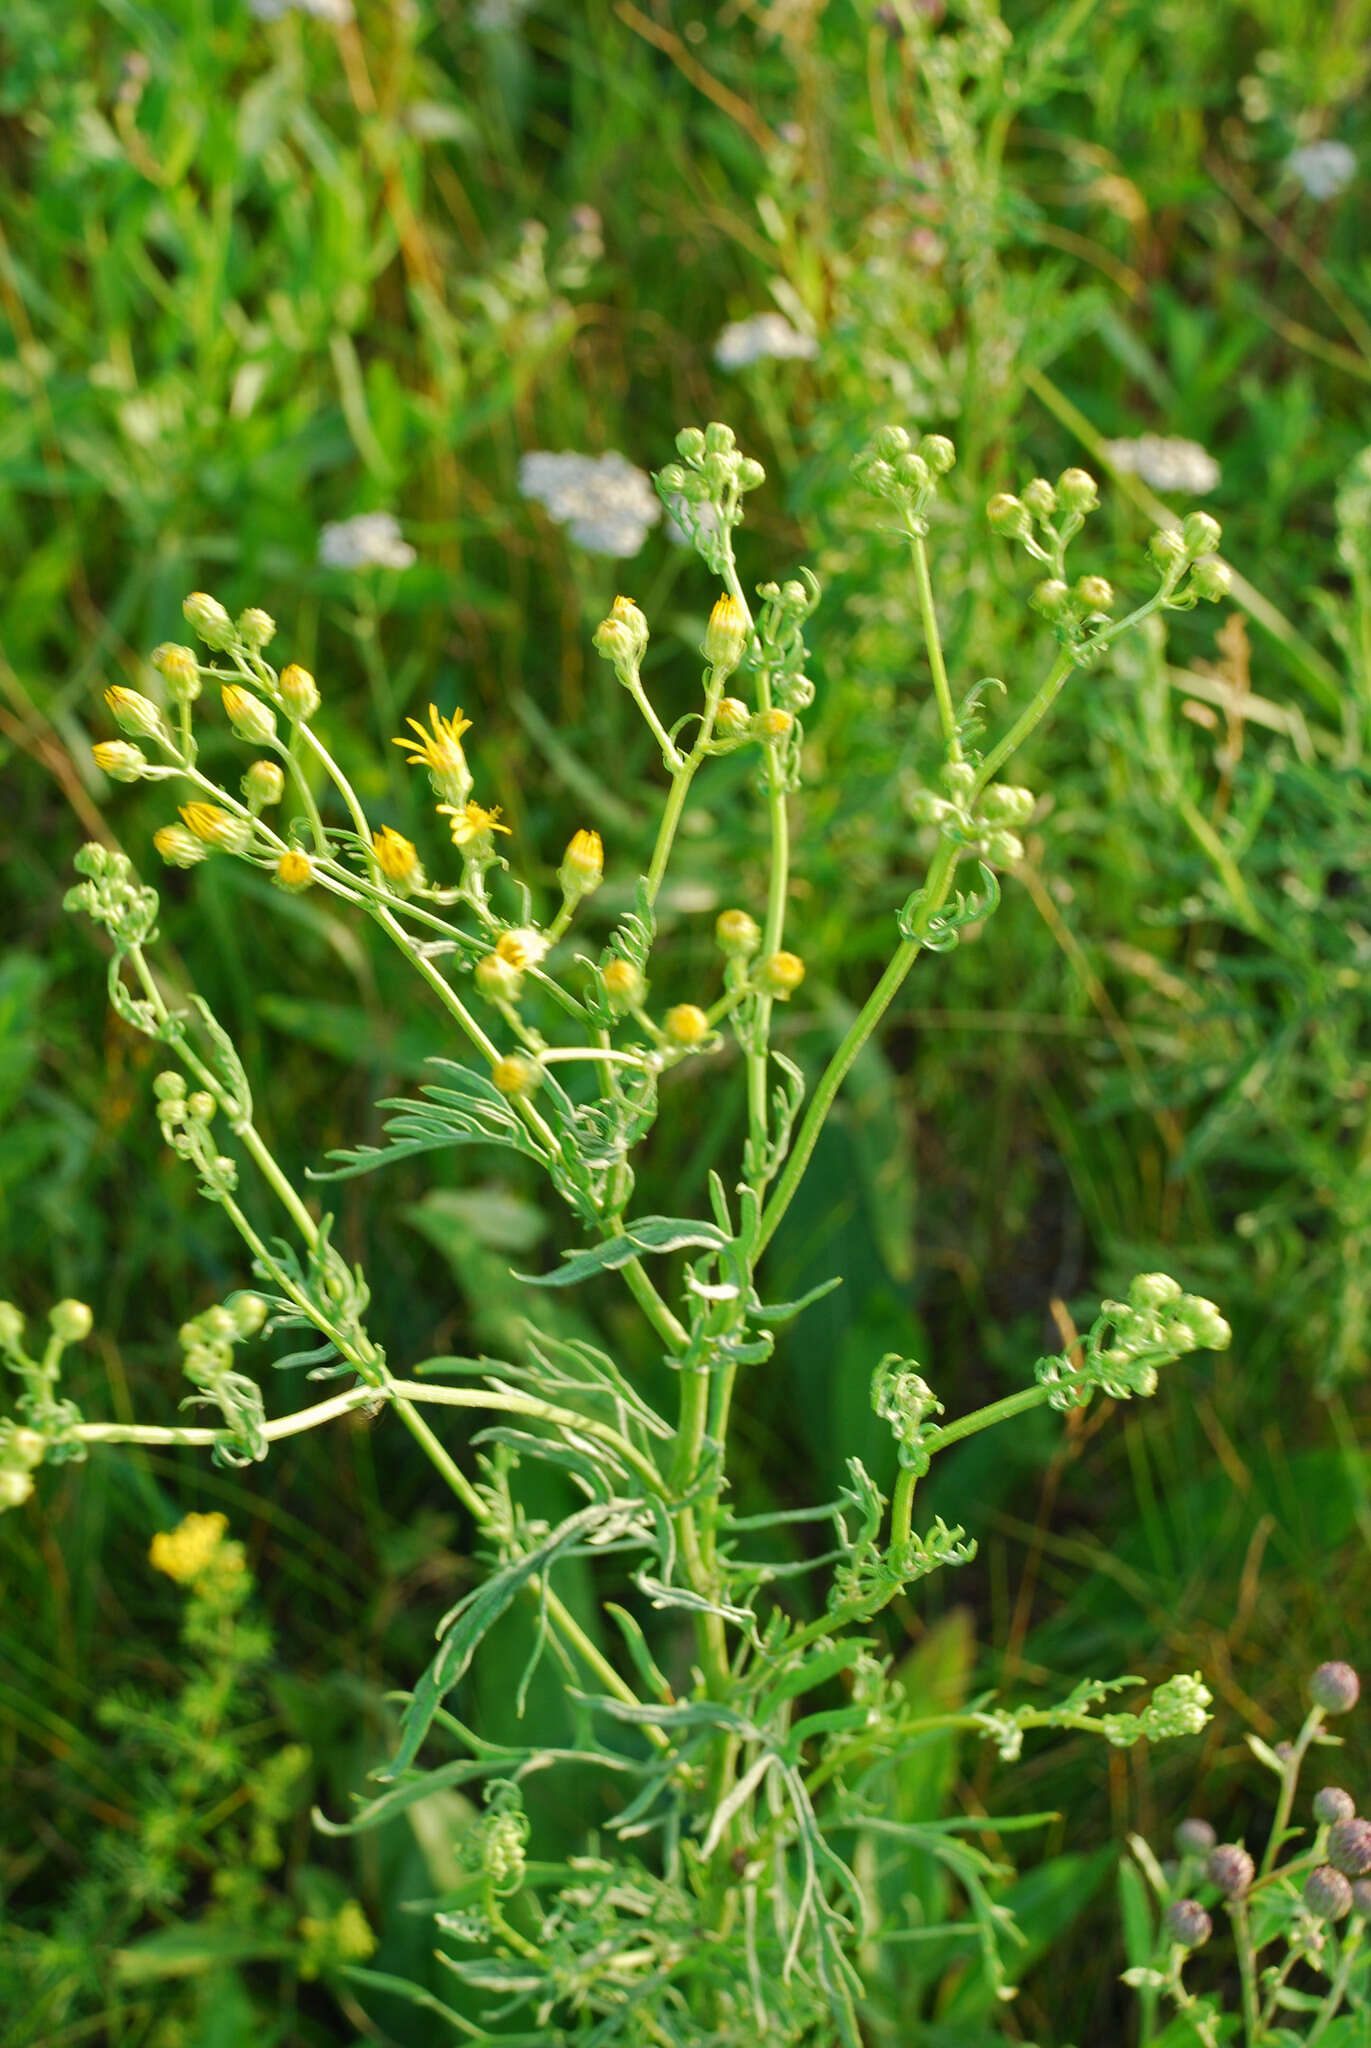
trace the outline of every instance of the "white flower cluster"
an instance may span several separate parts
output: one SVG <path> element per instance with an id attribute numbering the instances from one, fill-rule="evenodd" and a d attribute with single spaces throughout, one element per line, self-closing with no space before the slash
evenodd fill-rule
<path id="1" fill-rule="evenodd" d="M 818 354 L 818 343 L 813 337 L 800 333 L 778 312 L 766 312 L 743 321 L 729 324 L 719 334 L 713 350 L 715 363 L 724 370 L 738 369 L 766 359 L 796 360 L 813 360 Z"/>
<path id="2" fill-rule="evenodd" d="M 1210 493 L 1220 482 L 1221 470 L 1214 458 L 1199 444 L 1183 438 L 1146 434 L 1136 438 L 1115 440 L 1105 443 L 1108 455 L 1118 470 L 1134 474 L 1155 490 L 1200 495 Z"/>
<path id="3" fill-rule="evenodd" d="M 248 0 L 249 10 L 256 18 L 266 21 L 278 20 L 291 11 L 299 11 L 319 20 L 336 25 L 345 25 L 354 19 L 353 0 Z"/>
<path id="4" fill-rule="evenodd" d="M 325 524 L 319 536 L 318 561 L 326 567 L 349 570 L 379 567 L 401 570 L 411 567 L 417 558 L 415 548 L 403 540 L 398 520 L 388 512 L 361 513 L 345 521 Z"/>
<path id="5" fill-rule="evenodd" d="M 571 539 L 587 552 L 628 559 L 640 551 L 650 530 L 661 518 L 661 507 L 648 476 L 615 450 L 594 457 L 572 452 L 531 451 L 521 458 L 518 475 L 519 494 L 542 505 L 552 520 L 568 527 Z"/>
<path id="6" fill-rule="evenodd" d="M 1331 200 L 1341 194 L 1353 180 L 1357 170 L 1357 158 L 1349 145 L 1335 140 L 1323 140 L 1295 149 L 1288 159 L 1288 167 L 1307 195 L 1319 201 Z"/>

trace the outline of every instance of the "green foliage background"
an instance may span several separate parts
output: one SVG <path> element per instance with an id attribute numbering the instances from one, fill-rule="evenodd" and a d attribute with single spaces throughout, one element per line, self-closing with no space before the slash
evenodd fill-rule
<path id="1" fill-rule="evenodd" d="M 0 730 L 5 927 L 0 967 L 0 1289 L 38 1315 L 60 1294 L 90 1301 L 98 1325 L 72 1389 L 95 1413 L 171 1415 L 179 1323 L 243 1279 L 234 1248 L 158 1142 L 144 1053 L 108 1015 L 92 939 L 60 912 L 80 839 L 117 840 L 152 877 L 156 802 L 107 785 L 90 758 L 106 683 L 137 685 L 192 587 L 273 612 L 284 650 L 318 674 L 332 737 L 370 803 L 421 843 L 429 827 L 389 734 L 430 699 L 467 708 L 484 784 L 550 873 L 573 826 L 596 824 L 626 875 L 649 842 L 658 764 L 589 644 L 620 578 L 651 617 L 668 713 L 715 592 L 660 528 L 631 565 L 581 554 L 516 491 L 521 450 L 614 448 L 655 469 L 681 423 L 726 418 L 769 469 L 744 539 L 754 579 L 811 562 L 823 583 L 795 924 L 810 966 L 790 1048 L 812 1069 L 877 973 L 925 856 L 900 794 L 938 750 L 904 563 L 849 487 L 848 458 L 884 419 L 952 433 L 961 455 L 933 553 L 953 669 L 1020 680 L 1042 653 L 1015 561 L 984 529 L 984 499 L 1145 430 L 1191 436 L 1220 459 L 1224 552 L 1258 594 L 1081 678 L 1024 772 L 1052 801 L 984 939 L 921 965 L 880 1052 L 866 1055 L 775 1257 L 783 1295 L 844 1272 L 740 1404 L 740 1486 L 762 1506 L 824 1497 L 849 1450 L 880 1461 L 865 1369 L 887 1348 L 914 1354 L 959 1407 L 1016 1385 L 1053 1296 L 1078 1308 L 1153 1265 L 1220 1301 L 1235 1345 L 1178 1371 L 1146 1412 L 979 1439 L 941 1461 L 927 1501 L 983 1538 L 980 1564 L 901 1612 L 913 1674 L 949 1701 L 985 1685 L 1054 1695 L 1084 1674 L 1202 1669 L 1218 1700 L 1205 1744 L 1125 1758 L 1058 1741 L 1009 1768 L 974 1750 L 938 1755 L 910 1810 L 1059 1811 L 1011 1893 L 1026 1933 L 1019 2001 L 996 2016 L 966 1959 L 910 1979 L 930 2040 L 1095 2041 L 1123 2025 L 1114 1846 L 1198 1806 L 1237 1833 L 1266 1800 L 1240 1736 L 1291 1732 L 1304 1672 L 1322 1656 L 1359 1656 L 1371 1517 L 1359 1440 L 1371 1281 L 1367 847 L 1371 840 L 1371 269 L 1363 231 L 1367 171 L 1334 203 L 1304 197 L 1285 165 L 1294 144 L 1336 135 L 1369 164 L 1366 2 L 955 6 L 925 0 L 491 7 L 361 0 L 357 28 L 254 19 L 241 0 L 9 0 L 0 29 Z M 296 1441 L 263 1472 L 231 1476 L 164 1454 L 100 1453 L 0 1522 L 1 2042 L 223 2043 L 421 2040 L 401 2007 L 301 1976 L 293 1928 L 357 1896 L 380 1940 L 375 1967 L 440 1985 L 413 1902 L 441 1887 L 460 1808 L 353 1848 L 311 1835 L 310 1800 L 342 1812 L 469 1564 L 464 1532 L 391 1422 Z M 376 1099 L 415 1079 L 443 1036 L 354 929 L 227 862 L 163 878 L 166 942 L 238 1038 L 281 1156 L 297 1167 L 377 1132 Z M 340 1188 L 340 1241 L 371 1273 L 392 1357 L 508 1351 L 527 1305 L 508 1270 L 561 1228 L 531 1186 L 443 1169 Z M 166 1809 L 158 1743 L 205 1740 L 181 1697 L 180 1598 L 147 1570 L 148 1537 L 188 1508 L 223 1508 L 248 1551 L 272 1633 L 180 1809 L 166 1880 L 148 1822 Z M 760 850 L 722 767 L 667 917 L 681 1000 L 707 968 L 711 909 L 748 897 Z M 316 563 L 320 524 L 374 506 L 398 512 L 420 560 L 404 575 L 348 577 Z M 226 1784 L 263 1784 L 286 1743 L 309 1760 L 258 1797 L 276 1844 L 236 1902 L 212 1881 L 231 1850 L 215 1805 Z M 819 359 L 723 374 L 710 353 L 723 322 L 777 306 L 818 332 Z M 654 1166 L 664 1190 L 710 1162 L 730 1116 L 724 1085 L 663 1119 Z M 1150 525 L 1144 493 L 1107 484 L 1093 569 L 1138 552 Z M 475 1673 L 471 1718 L 505 1697 L 521 1651 L 515 1635 Z M 232 1933 L 271 1899 L 283 1953 L 243 1960 Z M 571 1842 L 589 1818 L 564 1786 L 535 1815 L 549 1841 Z M 177 1968 L 129 1945 L 192 1926 Z"/>

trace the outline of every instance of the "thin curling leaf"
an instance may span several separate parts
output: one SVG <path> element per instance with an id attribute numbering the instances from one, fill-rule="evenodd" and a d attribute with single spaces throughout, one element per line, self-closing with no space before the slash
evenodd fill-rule
<path id="1" fill-rule="evenodd" d="M 643 1253 L 666 1254 L 688 1248 L 723 1249 L 730 1241 L 717 1226 L 701 1220 L 649 1217 L 636 1221 L 628 1230 L 598 1246 L 565 1255 L 564 1266 L 547 1275 L 518 1274 L 514 1276 L 533 1286 L 556 1287 L 569 1286 L 595 1274 L 623 1268 Z"/>

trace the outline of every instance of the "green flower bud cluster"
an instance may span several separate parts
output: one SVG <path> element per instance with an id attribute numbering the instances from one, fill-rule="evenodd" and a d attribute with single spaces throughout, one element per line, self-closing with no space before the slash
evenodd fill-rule
<path id="1" fill-rule="evenodd" d="M 237 1186 L 237 1166 L 233 1159 L 216 1151 L 210 1127 L 218 1106 L 213 1096 L 205 1089 L 189 1091 L 182 1075 L 174 1070 L 165 1070 L 153 1081 L 158 1116 L 164 1140 L 178 1156 L 193 1163 L 201 1177 L 203 1192 L 213 1200 L 232 1193 Z"/>
<path id="2" fill-rule="evenodd" d="M 814 685 L 805 672 L 808 656 L 801 628 L 820 602 L 820 585 L 810 570 L 802 568 L 798 576 L 782 583 L 768 582 L 757 586 L 762 605 L 756 624 L 757 662 L 768 671 L 772 703 L 793 714 L 807 710 L 814 700 Z"/>
<path id="3" fill-rule="evenodd" d="M 666 465 L 653 480 L 668 511 L 688 535 L 699 554 L 716 574 L 722 575 L 731 546 L 730 531 L 742 518 L 742 497 L 765 482 L 765 470 L 759 461 L 740 453 L 731 427 L 716 421 L 703 428 L 683 428 L 675 438 L 679 461 Z"/>
<path id="4" fill-rule="evenodd" d="M 510 1780 L 492 1780 L 487 1790 L 487 1811 L 468 1842 L 467 1859 L 472 1867 L 485 1875 L 496 1898 L 512 1897 L 523 1885 L 530 1825 L 522 1806 L 522 1799 L 518 1786 Z"/>
<path id="5" fill-rule="evenodd" d="M 224 1304 L 215 1304 L 182 1326 L 177 1335 L 184 1355 L 182 1369 L 192 1386 L 200 1390 L 182 1405 L 212 1405 L 219 1410 L 234 1439 L 215 1446 L 216 1462 L 236 1466 L 264 1459 L 269 1445 L 263 1432 L 264 1412 L 261 1392 L 255 1382 L 233 1369 L 233 1347 L 257 1334 L 266 1322 L 269 1304 L 259 1295 L 243 1292 Z M 179 1099 L 174 1094 L 159 1098 L 169 1103 Z M 158 1083 L 181 1077 L 161 1075 Z"/>
<path id="6" fill-rule="evenodd" d="M 1066 589 L 1064 563 L 1066 549 L 1084 524 L 1085 517 L 1099 506 L 1096 480 L 1082 468 L 1070 468 L 1062 472 L 1054 486 L 1047 478 L 1034 477 L 1017 496 L 1003 491 L 991 497 L 986 509 L 987 521 L 996 535 L 1019 542 L 1031 558 L 1049 569 L 1051 581 L 1039 590 L 1051 594 L 1035 602 L 1040 610 L 1070 602 L 1072 594 Z M 1102 593 L 1088 590 L 1080 593 L 1081 617 L 1089 610 L 1107 610 L 1110 592 L 1103 579 L 1089 578 L 1081 582 L 1101 585 L 1104 602 L 1090 603 Z"/>
<path id="7" fill-rule="evenodd" d="M 852 473 L 859 484 L 876 497 L 893 505 L 901 512 L 910 531 L 920 535 L 927 533 L 927 516 L 942 478 L 956 465 L 956 447 L 947 437 L 935 434 L 925 435 L 915 444 L 905 428 L 892 425 L 881 428 L 852 461 Z"/>
<path id="8" fill-rule="evenodd" d="M 88 878 L 68 891 L 63 904 L 67 911 L 83 911 L 108 931 L 117 946 L 124 949 L 147 943 L 153 935 L 160 902 L 156 892 L 140 884 L 126 855 L 90 841 L 77 854 L 74 864 L 78 873 Z"/>
<path id="9" fill-rule="evenodd" d="M 1078 1366 L 1066 1353 L 1038 1360 L 1034 1372 L 1039 1384 L 1050 1389 L 1050 1404 L 1060 1410 L 1084 1405 L 1097 1390 L 1119 1400 L 1154 1393 L 1159 1368 L 1196 1349 L 1225 1349 L 1232 1338 L 1230 1328 L 1212 1302 L 1185 1293 L 1171 1277 L 1161 1273 L 1138 1276 L 1131 1285 L 1127 1301 L 1102 1301 L 1101 1312 L 1084 1341 L 1084 1358 Z"/>
<path id="10" fill-rule="evenodd" d="M 923 1427 L 928 1417 L 944 1413 L 943 1407 L 914 1366 L 896 1354 L 887 1354 L 876 1367 L 871 1381 L 871 1404 L 874 1412 L 889 1424 L 896 1439 L 900 1466 L 921 1477 L 928 1471 L 933 1451 Z"/>
<path id="11" fill-rule="evenodd" d="M 941 796 L 926 790 L 916 790 L 908 801 L 911 814 L 918 823 L 936 823 L 944 836 L 996 866 L 1012 866 L 1023 858 L 1024 848 L 1015 828 L 1025 825 L 1032 814 L 1036 801 L 1032 792 L 1021 786 L 1002 784 L 989 786 L 975 798 L 976 769 L 967 761 L 949 761 L 940 773 L 947 795 Z"/>
<path id="12" fill-rule="evenodd" d="M 0 1512 L 23 1505 L 33 1491 L 32 1473 L 44 1461 L 60 1462 L 85 1457 L 85 1448 L 73 1432 L 82 1419 L 76 1405 L 56 1395 L 62 1355 L 68 1346 L 86 1340 L 93 1327 L 92 1311 L 85 1303 L 69 1299 L 56 1303 L 48 1313 L 49 1331 L 40 1356 L 31 1356 L 25 1347 L 26 1319 L 14 1304 L 0 1301 L 0 1355 L 11 1373 L 22 1382 L 16 1406 L 19 1419 L 0 1419 Z"/>
<path id="13" fill-rule="evenodd" d="M 1149 1704 L 1140 1714 L 1123 1712 L 1100 1715 L 1100 1727 L 1107 1741 L 1115 1747 L 1126 1747 L 1142 1737 L 1152 1741 L 1170 1739 L 1200 1733 L 1207 1724 L 1212 1695 L 1198 1674 L 1177 1674 L 1157 1687 Z"/>

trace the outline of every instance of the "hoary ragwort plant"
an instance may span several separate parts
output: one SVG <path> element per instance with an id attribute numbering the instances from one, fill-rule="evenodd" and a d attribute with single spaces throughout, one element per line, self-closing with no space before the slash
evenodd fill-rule
<path id="1" fill-rule="evenodd" d="M 247 1244 L 254 1283 L 181 1328 L 190 1402 L 219 1411 L 213 1426 L 88 1422 L 59 1391 L 62 1348 L 88 1333 L 89 1311 L 59 1303 L 45 1347 L 31 1355 L 17 1311 L 0 1316 L 0 1341 L 21 1393 L 0 1439 L 0 1500 L 17 1507 L 42 1462 L 84 1457 L 99 1442 L 201 1445 L 232 1465 L 263 1459 L 275 1442 L 363 1406 L 391 1408 L 470 1514 L 488 1563 L 484 1578 L 439 1623 L 437 1653 L 408 1698 L 378 1794 L 332 1832 L 372 1829 L 444 1787 L 479 1786 L 485 1811 L 464 1844 L 470 1878 L 436 1913 L 443 1959 L 466 1987 L 452 2026 L 473 2039 L 497 2023 L 503 2040 L 681 2043 L 738 2038 L 859 2042 L 862 2012 L 881 2024 L 864 1965 L 884 1931 L 908 1919 L 888 1856 L 928 1855 L 958 1883 L 987 1976 L 1005 1996 L 1007 1927 L 973 1817 L 905 1826 L 882 1812 L 900 1761 L 948 1727 L 981 1733 L 1012 1758 L 1031 1728 L 1092 1729 L 1116 1745 L 1200 1729 L 1209 1697 L 1198 1677 L 1172 1678 L 1140 1713 L 1096 1711 L 1123 1680 L 1084 1683 L 1060 1704 L 923 1713 L 895 1681 L 877 1617 L 912 1583 L 975 1552 L 962 1527 L 914 1526 L 915 1489 L 940 1449 L 1045 1402 L 1060 1410 L 1153 1392 L 1160 1366 L 1230 1335 L 1218 1311 L 1162 1274 L 1142 1275 L 1061 1355 L 1040 1359 L 1020 1391 L 952 1420 L 911 1359 L 874 1363 L 870 1398 L 896 1439 L 899 1473 L 889 1502 L 857 1458 L 836 1501 L 742 1518 L 729 1502 L 729 1423 L 738 1372 L 772 1360 L 780 1327 L 807 1303 L 766 1301 L 758 1276 L 844 1077 L 921 954 L 942 952 L 993 911 L 1034 797 L 997 777 L 1067 684 L 1143 618 L 1223 593 L 1217 524 L 1202 513 L 1152 541 L 1157 587 L 1122 619 L 1102 577 L 1069 578 L 1066 553 L 1097 497 L 1080 469 L 992 500 L 988 518 L 1045 572 L 1031 600 L 1056 637 L 1051 666 L 998 740 L 980 748 L 986 680 L 956 695 L 940 643 L 927 545 L 929 513 L 955 452 L 947 439 L 882 429 L 856 467 L 909 546 L 944 757 L 940 785 L 914 804 L 937 840 L 925 881 L 893 916 L 899 941 L 878 984 L 813 1085 L 773 1040 L 773 1019 L 805 974 L 788 945 L 791 799 L 801 780 L 807 626 L 820 596 L 812 575 L 761 586 L 754 616 L 735 568 L 734 531 L 763 472 L 717 424 L 683 431 L 657 486 L 724 589 L 708 619 L 700 708 L 667 729 L 641 678 L 649 621 L 618 597 L 594 640 L 660 746 L 667 797 L 634 905 L 595 954 L 570 952 L 570 930 L 604 874 L 599 834 L 577 831 L 559 867 L 560 906 L 546 918 L 500 848 L 506 827 L 475 795 L 463 714 L 431 711 L 400 744 L 429 779 L 455 853 L 456 881 L 431 881 L 413 843 L 370 818 L 319 731 L 320 691 L 304 669 L 267 663 L 273 621 L 192 595 L 184 612 L 209 655 L 171 644 L 154 652 L 169 709 L 123 687 L 106 696 L 125 738 L 99 744 L 99 763 L 116 778 L 174 783 L 188 798 L 155 842 L 172 865 L 231 855 L 267 872 L 284 891 L 322 890 L 366 914 L 409 962 L 462 1041 L 413 1100 L 389 1104 L 388 1145 L 335 1155 L 338 1177 L 447 1146 L 503 1146 L 538 1162 L 586 1240 L 530 1286 L 564 1288 L 612 1273 L 629 1289 L 675 1379 L 675 1414 L 662 1414 L 606 1351 L 532 1327 L 521 1363 L 445 1361 L 453 1386 L 397 1371 L 368 1324 L 369 1288 L 272 1155 L 235 1047 L 201 998 L 173 1008 L 149 961 L 159 901 L 117 852 L 86 846 L 70 901 L 109 933 L 112 1006 L 171 1056 L 153 1085 L 163 1133 Z M 717 918 L 722 988 L 710 1004 L 651 1005 L 658 903 L 688 799 L 713 758 L 748 749 L 771 846 L 767 901 Z M 740 1160 L 732 1184 L 711 1172 L 705 1214 L 635 1216 L 633 1158 L 657 1117 L 660 1077 L 683 1062 L 722 1059 L 732 1038 L 741 1070 Z M 533 1602 L 536 1639 L 516 1710 L 545 1654 L 557 1661 L 578 1715 L 574 1747 L 551 1751 L 463 1723 L 451 1704 L 486 1633 L 520 1598 Z M 531 1771 L 563 1766 L 605 1775 L 614 1853 L 531 1862 L 520 1786 Z M 297 1333 L 297 1347 L 274 1363 L 345 1383 L 318 1403 L 272 1419 L 239 1347 L 275 1332 Z M 197 767 L 195 709 L 206 681 L 218 686 L 232 729 L 258 752 L 235 795 Z M 604 1605 L 621 1643 L 611 1656 L 555 1590 L 558 1564 L 590 1557 L 633 1589 Z M 556 1467 L 583 1502 L 551 1526 L 521 1502 L 517 1475 L 532 1460 Z M 487 1426 L 464 1464 L 422 1410 L 467 1409 Z M 828 1532 L 808 1560 L 768 1558 L 767 1532 L 789 1522 Z M 682 1683 L 667 1679 L 654 1628 L 692 1630 L 694 1659 Z M 437 1737 L 457 1754 L 425 1769 L 419 1755 Z M 260 1212 L 275 1203 L 288 1229 L 276 1236 Z M 296 816 L 268 821 L 289 790 Z"/>

